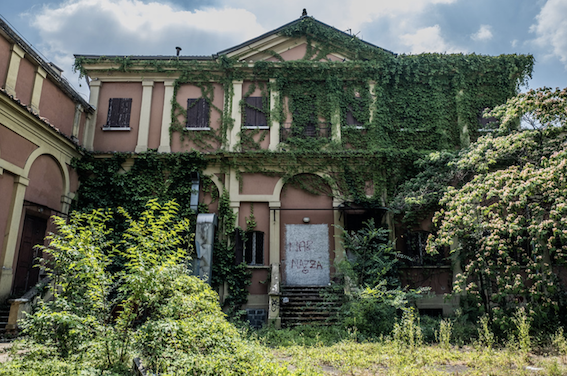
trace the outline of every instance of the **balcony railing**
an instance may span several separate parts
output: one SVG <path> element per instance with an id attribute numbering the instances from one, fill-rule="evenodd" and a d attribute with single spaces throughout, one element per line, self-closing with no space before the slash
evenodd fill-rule
<path id="1" fill-rule="evenodd" d="M 293 125 L 290 123 L 284 123 L 280 128 L 280 142 L 285 142 L 291 138 L 295 138 L 306 139 L 310 138 L 331 139 L 331 124 L 326 122 L 320 122 L 318 123 L 308 124 L 303 126 Z"/>

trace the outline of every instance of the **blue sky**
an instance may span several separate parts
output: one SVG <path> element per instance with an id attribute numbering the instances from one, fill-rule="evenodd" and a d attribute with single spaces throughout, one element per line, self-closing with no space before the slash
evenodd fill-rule
<path id="1" fill-rule="evenodd" d="M 48 60 L 61 67 L 70 83 L 85 96 L 88 91 L 82 81 L 72 73 L 73 54 L 168 55 L 174 55 L 176 46 L 182 47 L 182 55 L 210 55 L 276 28 L 300 17 L 303 8 L 307 8 L 309 15 L 341 30 L 350 30 L 367 41 L 397 53 L 420 53 L 424 52 L 469 53 L 495 55 L 516 53 L 521 54 L 532 53 L 537 61 L 529 87 L 567 87 L 567 0 L 288 0 L 284 1 L 262 0 L 188 0 L 162 1 L 140 0 L 67 0 L 63 1 L 19 0 L 5 0 L 0 8 L 0 14 L 38 51 Z"/>

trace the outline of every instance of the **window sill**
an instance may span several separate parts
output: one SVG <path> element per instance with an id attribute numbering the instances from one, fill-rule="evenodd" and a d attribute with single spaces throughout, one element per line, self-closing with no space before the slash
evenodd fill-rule
<path id="1" fill-rule="evenodd" d="M 247 265 L 247 268 L 250 269 L 264 269 L 269 270 L 270 268 L 270 266 L 268 265 Z"/>
<path id="2" fill-rule="evenodd" d="M 271 128 L 268 126 L 242 126 L 242 129 L 249 129 L 253 130 L 257 129 L 262 130 L 268 130 Z"/>
<path id="3" fill-rule="evenodd" d="M 101 129 L 104 131 L 129 131 L 133 128 L 129 127 L 102 127 Z"/>
<path id="4" fill-rule="evenodd" d="M 352 129 L 361 130 L 365 130 L 368 129 L 364 126 L 358 125 L 346 125 L 342 127 L 345 127 L 343 128 Z"/>
<path id="5" fill-rule="evenodd" d="M 190 127 L 186 126 L 185 128 L 186 130 L 199 131 L 207 131 L 212 129 L 209 127 Z"/>

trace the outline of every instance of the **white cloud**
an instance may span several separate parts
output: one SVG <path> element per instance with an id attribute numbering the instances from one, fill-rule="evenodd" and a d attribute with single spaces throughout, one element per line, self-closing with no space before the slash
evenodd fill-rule
<path id="1" fill-rule="evenodd" d="M 410 33 L 400 36 L 402 43 L 409 47 L 412 54 L 413 53 L 434 52 L 449 53 L 466 52 L 466 50 L 449 44 L 445 41 L 441 34 L 441 29 L 439 25 L 434 25 L 434 26 L 423 28 L 418 30 L 414 33 Z"/>
<path id="2" fill-rule="evenodd" d="M 491 30 L 491 26 L 484 24 L 480 26 L 479 30 L 475 33 L 471 35 L 471 39 L 475 40 L 476 41 L 485 41 L 489 40 L 493 38 L 493 35 Z"/>
<path id="3" fill-rule="evenodd" d="M 536 38 L 534 41 L 537 45 L 547 50 L 550 56 L 557 57 L 567 66 L 567 16 L 567 1 L 563 0 L 548 0 L 536 17 L 537 23 L 531 26 L 530 30 L 536 34 Z"/>
<path id="4" fill-rule="evenodd" d="M 223 8 L 208 8 L 191 11 L 175 9 L 170 5 L 157 2 L 143 2 L 139 0 L 71 0 L 54 7 L 45 6 L 39 12 L 32 16 L 32 25 L 40 31 L 45 45 L 56 52 L 62 52 L 73 48 L 83 50 L 86 43 L 99 43 L 103 41 L 108 47 L 115 45 L 122 46 L 126 54 L 131 53 L 128 47 L 141 45 L 146 48 L 146 52 L 138 51 L 137 54 L 174 53 L 173 46 L 168 46 L 166 51 L 156 51 L 159 46 L 163 49 L 163 42 L 185 40 L 183 53 L 192 54 L 189 47 L 206 44 L 207 39 L 217 39 L 221 36 L 228 41 L 243 41 L 266 31 L 259 25 L 254 14 L 246 10 L 227 7 Z M 216 53 L 219 48 L 214 42 L 207 54 Z M 198 53 L 206 53 L 202 47 Z"/>

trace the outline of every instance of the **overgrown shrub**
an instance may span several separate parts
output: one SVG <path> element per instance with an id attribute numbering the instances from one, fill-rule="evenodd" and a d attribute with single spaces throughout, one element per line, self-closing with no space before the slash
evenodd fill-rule
<path id="1" fill-rule="evenodd" d="M 338 265 L 339 282 L 335 288 L 348 290 L 346 300 L 341 306 L 339 317 L 340 323 L 349 330 L 355 331 L 364 338 L 387 335 L 393 330 L 397 318 L 401 315 L 403 310 L 410 306 L 412 300 L 426 290 L 414 290 L 406 291 L 401 288 L 397 270 L 398 259 L 401 255 L 395 252 L 388 238 L 388 230 L 376 227 L 373 219 L 364 224 L 363 228 L 355 232 L 349 232 L 343 229 L 343 244 L 347 258 Z"/>
<path id="2" fill-rule="evenodd" d="M 89 213 L 74 213 L 67 224 L 63 219 L 55 219 L 59 231 L 49 237 L 50 245 L 43 250 L 51 256 L 45 261 L 56 284 L 51 287 L 55 300 L 41 304 L 24 322 L 24 332 L 27 336 L 22 354 L 13 353 L 14 359 L 1 367 L 0 375 L 129 375 L 133 356 L 141 356 L 145 367 L 155 373 L 166 374 L 238 375 L 247 374 L 292 374 L 288 370 L 270 362 L 264 350 L 242 338 L 240 332 L 228 322 L 218 303 L 218 296 L 205 282 L 189 274 L 186 263 L 191 237 L 188 220 L 178 218 L 178 205 L 172 202 L 161 205 L 155 200 L 150 200 L 140 217 L 134 220 L 124 209 L 118 209 L 126 224 L 119 245 L 106 239 L 113 229 L 107 227 L 112 213 L 108 210 L 96 210 Z M 113 257 L 121 257 L 125 260 L 123 272 L 111 274 L 108 269 Z"/>

